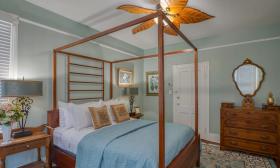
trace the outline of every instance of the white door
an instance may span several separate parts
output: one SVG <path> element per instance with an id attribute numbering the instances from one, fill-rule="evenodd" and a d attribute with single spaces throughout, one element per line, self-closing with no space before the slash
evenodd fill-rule
<path id="1" fill-rule="evenodd" d="M 184 64 L 180 65 L 174 65 L 173 68 L 173 121 L 176 123 L 185 124 L 194 127 L 195 123 L 194 106 L 194 64 Z M 203 62 L 199 64 L 199 122 L 199 132 L 202 139 L 207 139 L 209 132 L 209 62 Z"/>

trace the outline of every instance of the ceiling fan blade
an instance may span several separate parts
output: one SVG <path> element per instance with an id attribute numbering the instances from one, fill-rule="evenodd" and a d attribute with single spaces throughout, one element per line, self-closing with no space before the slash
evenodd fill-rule
<path id="1" fill-rule="evenodd" d="M 172 28 L 168 25 L 164 27 L 164 31 L 165 33 L 170 35 L 177 36 L 176 30 L 175 32 L 173 28 Z M 180 27 L 180 23 L 178 19 L 174 19 L 172 23 L 179 29 Z"/>
<path id="2" fill-rule="evenodd" d="M 151 14 L 156 12 L 156 10 L 150 9 L 145 8 L 133 5 L 122 5 L 117 8 L 118 9 L 123 10 L 130 13 L 137 14 Z"/>
<path id="3" fill-rule="evenodd" d="M 195 23 L 201 22 L 209 19 L 214 18 L 214 16 L 212 16 L 206 13 L 194 8 L 190 7 L 187 7 L 185 8 L 180 12 L 178 17 L 180 18 L 181 22 L 182 23 L 186 24 Z"/>
<path id="4" fill-rule="evenodd" d="M 163 10 L 170 14 L 177 14 L 186 7 L 186 6 L 188 2 L 188 0 L 160 0 L 160 4 Z"/>
<path id="5" fill-rule="evenodd" d="M 136 27 L 132 29 L 133 34 L 135 34 L 142 31 L 146 30 L 150 28 L 156 24 L 154 20 L 154 19 L 147 21 L 143 23 L 142 23 Z"/>
<path id="6" fill-rule="evenodd" d="M 165 26 L 164 29 L 164 33 L 175 36 L 177 36 L 177 33 L 169 26 Z"/>

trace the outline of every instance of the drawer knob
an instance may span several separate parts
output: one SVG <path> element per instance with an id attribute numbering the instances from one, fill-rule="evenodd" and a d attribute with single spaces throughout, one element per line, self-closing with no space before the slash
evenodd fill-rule
<path id="1" fill-rule="evenodd" d="M 261 125 L 262 128 L 265 129 L 269 129 L 269 126 L 265 125 Z"/>
<path id="2" fill-rule="evenodd" d="M 230 143 L 233 145 L 237 145 L 239 143 L 231 141 Z"/>
<path id="3" fill-rule="evenodd" d="M 30 145 L 26 145 L 26 148 L 30 148 Z"/>

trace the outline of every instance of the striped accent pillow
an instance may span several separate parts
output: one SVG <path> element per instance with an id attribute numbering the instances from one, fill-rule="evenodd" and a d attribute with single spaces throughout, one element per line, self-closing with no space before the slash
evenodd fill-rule
<path id="1" fill-rule="evenodd" d="M 111 122 L 107 111 L 107 107 L 105 105 L 101 107 L 89 107 L 89 111 L 90 111 L 92 117 L 93 123 L 94 128 L 99 129 L 97 128 L 101 128 L 105 126 L 111 125 Z"/>
<path id="2" fill-rule="evenodd" d="M 116 122 L 119 123 L 130 119 L 129 113 L 128 113 L 124 104 L 118 104 L 116 105 L 111 105 L 112 110 L 113 114 L 115 117 Z"/>

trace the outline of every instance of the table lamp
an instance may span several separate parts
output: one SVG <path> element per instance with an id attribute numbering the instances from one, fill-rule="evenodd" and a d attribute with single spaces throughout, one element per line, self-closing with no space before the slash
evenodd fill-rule
<path id="1" fill-rule="evenodd" d="M 133 112 L 133 106 L 135 98 L 136 95 L 137 97 L 138 93 L 138 88 L 134 87 L 127 87 L 129 88 L 125 88 L 123 94 L 125 96 L 129 96 L 130 110 L 130 114 L 134 113 Z"/>
<path id="2" fill-rule="evenodd" d="M 42 96 L 42 82 L 40 81 L 19 80 L 18 80 L 1 80 L 1 96 L 4 97 L 17 97 L 11 102 L 14 104 L 19 106 L 24 114 L 24 117 L 18 122 L 20 129 L 20 131 L 14 132 L 12 136 L 15 138 L 23 137 L 27 136 L 32 135 L 32 132 L 28 130 L 25 130 L 25 126 L 27 121 L 28 115 L 31 108 L 31 104 L 33 103 L 33 99 L 29 98 L 31 97 L 38 96 Z"/>

